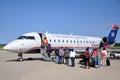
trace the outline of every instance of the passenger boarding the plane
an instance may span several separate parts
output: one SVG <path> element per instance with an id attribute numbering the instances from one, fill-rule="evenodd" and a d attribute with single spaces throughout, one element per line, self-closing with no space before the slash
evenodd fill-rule
<path id="1" fill-rule="evenodd" d="M 55 53 L 56 55 L 55 50 L 53 50 L 50 55 L 50 61 L 54 62 L 55 60 L 55 55 L 56 57 Z"/>
<path id="2" fill-rule="evenodd" d="M 47 44 L 47 52 L 50 59 L 51 48 L 51 45 L 49 44 Z"/>
<path id="3" fill-rule="evenodd" d="M 45 37 L 42 42 L 43 42 L 44 49 L 48 49 L 47 48 L 48 41 L 46 37 Z"/>

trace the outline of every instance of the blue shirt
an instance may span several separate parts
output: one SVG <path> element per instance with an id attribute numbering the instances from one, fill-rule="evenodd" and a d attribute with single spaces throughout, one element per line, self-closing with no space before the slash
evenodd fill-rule
<path id="1" fill-rule="evenodd" d="M 60 49 L 59 52 L 59 56 L 62 56 L 62 49 Z"/>

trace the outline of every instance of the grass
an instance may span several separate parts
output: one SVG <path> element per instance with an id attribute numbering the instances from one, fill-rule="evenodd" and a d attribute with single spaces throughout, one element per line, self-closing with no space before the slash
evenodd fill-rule
<path id="1" fill-rule="evenodd" d="M 4 46 L 0 46 L 0 50 L 2 50 Z"/>
<path id="2" fill-rule="evenodd" d="M 120 49 L 120 46 L 115 46 L 110 49 Z"/>

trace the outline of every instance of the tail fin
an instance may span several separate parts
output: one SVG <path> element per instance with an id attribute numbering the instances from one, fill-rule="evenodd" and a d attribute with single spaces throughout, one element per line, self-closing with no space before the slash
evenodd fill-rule
<path id="1" fill-rule="evenodd" d="M 119 28 L 118 25 L 113 25 L 111 30 L 108 36 L 109 41 L 110 43 L 114 43 L 115 41 L 116 36 Z"/>
<path id="2" fill-rule="evenodd" d="M 111 45 L 115 43 L 115 39 L 119 28 L 118 25 L 113 25 L 111 30 L 109 34 L 108 35 L 108 36 L 102 38 L 102 42 L 100 43 L 100 47 L 104 46 L 105 45 Z"/>

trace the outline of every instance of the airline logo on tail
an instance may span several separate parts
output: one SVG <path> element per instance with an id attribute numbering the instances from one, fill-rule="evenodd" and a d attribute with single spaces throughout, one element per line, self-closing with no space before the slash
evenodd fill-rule
<path id="1" fill-rule="evenodd" d="M 117 30 L 119 29 L 118 25 L 114 25 L 113 24 L 112 29 Z"/>
<path id="2" fill-rule="evenodd" d="M 118 25 L 114 25 L 113 24 L 112 29 L 109 34 L 108 37 L 108 39 L 111 41 L 109 42 L 114 42 L 116 37 L 116 35 L 118 31 L 119 28 Z"/>

